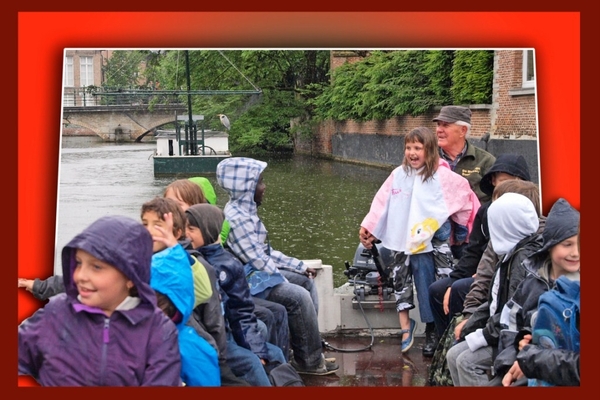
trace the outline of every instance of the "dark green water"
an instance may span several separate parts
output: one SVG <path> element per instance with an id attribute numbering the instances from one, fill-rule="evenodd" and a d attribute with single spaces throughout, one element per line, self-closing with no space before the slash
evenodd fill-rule
<path id="1" fill-rule="evenodd" d="M 272 247 L 299 259 L 321 259 L 324 264 L 332 265 L 334 270 L 334 280 L 336 287 L 345 282 L 344 261 L 352 261 L 358 242 L 359 225 L 369 208 L 373 196 L 389 174 L 390 170 L 304 156 L 295 155 L 291 156 L 258 156 L 254 157 L 268 163 L 264 176 L 266 190 L 263 203 L 259 209 L 259 215 L 267 227 Z M 58 251 L 75 235 L 100 216 L 111 214 L 127 215 L 138 220 L 141 205 L 152 197 L 162 195 L 163 190 L 174 178 L 154 178 L 152 154 L 155 147 L 155 143 L 135 143 L 119 144 L 102 142 L 95 138 L 83 137 L 64 137 L 62 141 L 60 168 L 56 247 Z M 219 205 L 224 206 L 228 199 L 224 191 L 217 186 L 215 176 L 208 176 L 215 187 Z M 55 272 L 60 272 L 60 268 L 55 257 Z"/>

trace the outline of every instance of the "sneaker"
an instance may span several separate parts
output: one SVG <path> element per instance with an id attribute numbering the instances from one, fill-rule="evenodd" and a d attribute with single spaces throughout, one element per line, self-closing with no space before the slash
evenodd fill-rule
<path id="1" fill-rule="evenodd" d="M 317 368 L 313 369 L 307 369 L 300 366 L 295 360 L 291 360 L 290 363 L 296 370 L 299 374 L 314 375 L 319 375 L 319 376 L 332 374 L 340 368 L 335 362 L 330 362 L 323 358 L 320 364 Z"/>
<path id="2" fill-rule="evenodd" d="M 424 357 L 433 357 L 439 340 L 435 331 L 436 330 L 433 330 L 429 332 L 425 331 L 425 344 L 422 350 L 422 353 Z"/>
<path id="3" fill-rule="evenodd" d="M 414 342 L 414 333 L 416 326 L 416 322 L 412 319 L 410 319 L 410 327 L 407 331 L 406 329 L 400 331 L 401 336 L 405 333 L 409 333 L 409 337 L 401 342 L 401 352 L 403 353 L 409 350 L 412 346 Z"/>

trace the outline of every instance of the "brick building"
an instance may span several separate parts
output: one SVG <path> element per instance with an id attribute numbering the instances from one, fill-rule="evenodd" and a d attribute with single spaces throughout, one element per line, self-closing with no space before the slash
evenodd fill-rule
<path id="1" fill-rule="evenodd" d="M 468 106 L 472 112 L 472 128 L 469 140 L 476 145 L 486 148 L 492 153 L 514 152 L 522 154 L 527 159 L 534 181 L 538 181 L 537 110 L 533 50 L 495 50 L 492 104 L 473 104 Z M 311 140 L 297 138 L 295 148 L 297 152 L 326 156 L 346 161 L 385 166 L 395 166 L 402 162 L 403 154 L 403 136 L 417 126 L 425 126 L 434 130 L 436 125 L 432 120 L 439 113 L 439 107 L 425 114 L 416 117 L 408 116 L 399 116 L 386 120 L 358 122 L 353 120 L 339 121 L 326 121 L 315 127 Z M 331 68 L 334 69 L 347 62 L 356 62 L 367 56 L 369 52 L 344 51 L 331 51 Z M 489 138 L 487 142 L 480 140 L 489 133 Z"/>
<path id="2" fill-rule="evenodd" d="M 86 49 L 82 50 L 65 50 L 65 54 L 63 70 L 63 106 L 82 106 L 86 103 L 95 101 L 92 95 L 86 95 L 85 88 L 91 86 L 100 87 L 104 80 L 102 67 L 112 51 L 108 50 L 97 50 Z"/>

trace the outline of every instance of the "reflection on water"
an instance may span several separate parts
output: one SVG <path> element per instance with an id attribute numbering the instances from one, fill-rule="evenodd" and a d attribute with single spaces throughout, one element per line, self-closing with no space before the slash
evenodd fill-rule
<path id="1" fill-rule="evenodd" d="M 264 175 L 266 191 L 259 213 L 269 231 L 270 242 L 273 247 L 289 255 L 302 259 L 321 259 L 325 263 L 333 266 L 335 286 L 345 283 L 344 261 L 352 261 L 358 242 L 359 224 L 368 211 L 373 196 L 389 174 L 390 170 L 295 155 L 282 157 L 255 157 L 269 163 Z M 60 273 L 60 249 L 75 235 L 99 217 L 111 214 L 121 214 L 138 220 L 141 205 L 155 196 L 160 196 L 167 185 L 176 178 L 155 178 L 153 172 L 153 161 L 151 157 L 155 147 L 155 143 L 133 143 L 119 144 L 102 142 L 99 138 L 81 137 L 64 137 L 62 141 L 59 180 L 55 272 Z M 217 185 L 215 176 L 207 176 L 215 188 L 220 206 L 224 206 L 228 199 L 226 193 Z"/>

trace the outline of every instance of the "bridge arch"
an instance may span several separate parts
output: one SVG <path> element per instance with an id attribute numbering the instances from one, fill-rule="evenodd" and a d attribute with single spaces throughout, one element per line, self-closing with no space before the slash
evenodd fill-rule
<path id="1" fill-rule="evenodd" d="M 63 122 L 87 128 L 106 141 L 139 141 L 149 133 L 154 131 L 158 127 L 177 120 L 177 116 L 188 110 L 185 106 L 180 104 L 172 105 L 158 105 L 150 109 L 147 105 L 109 106 L 63 107 Z"/>

